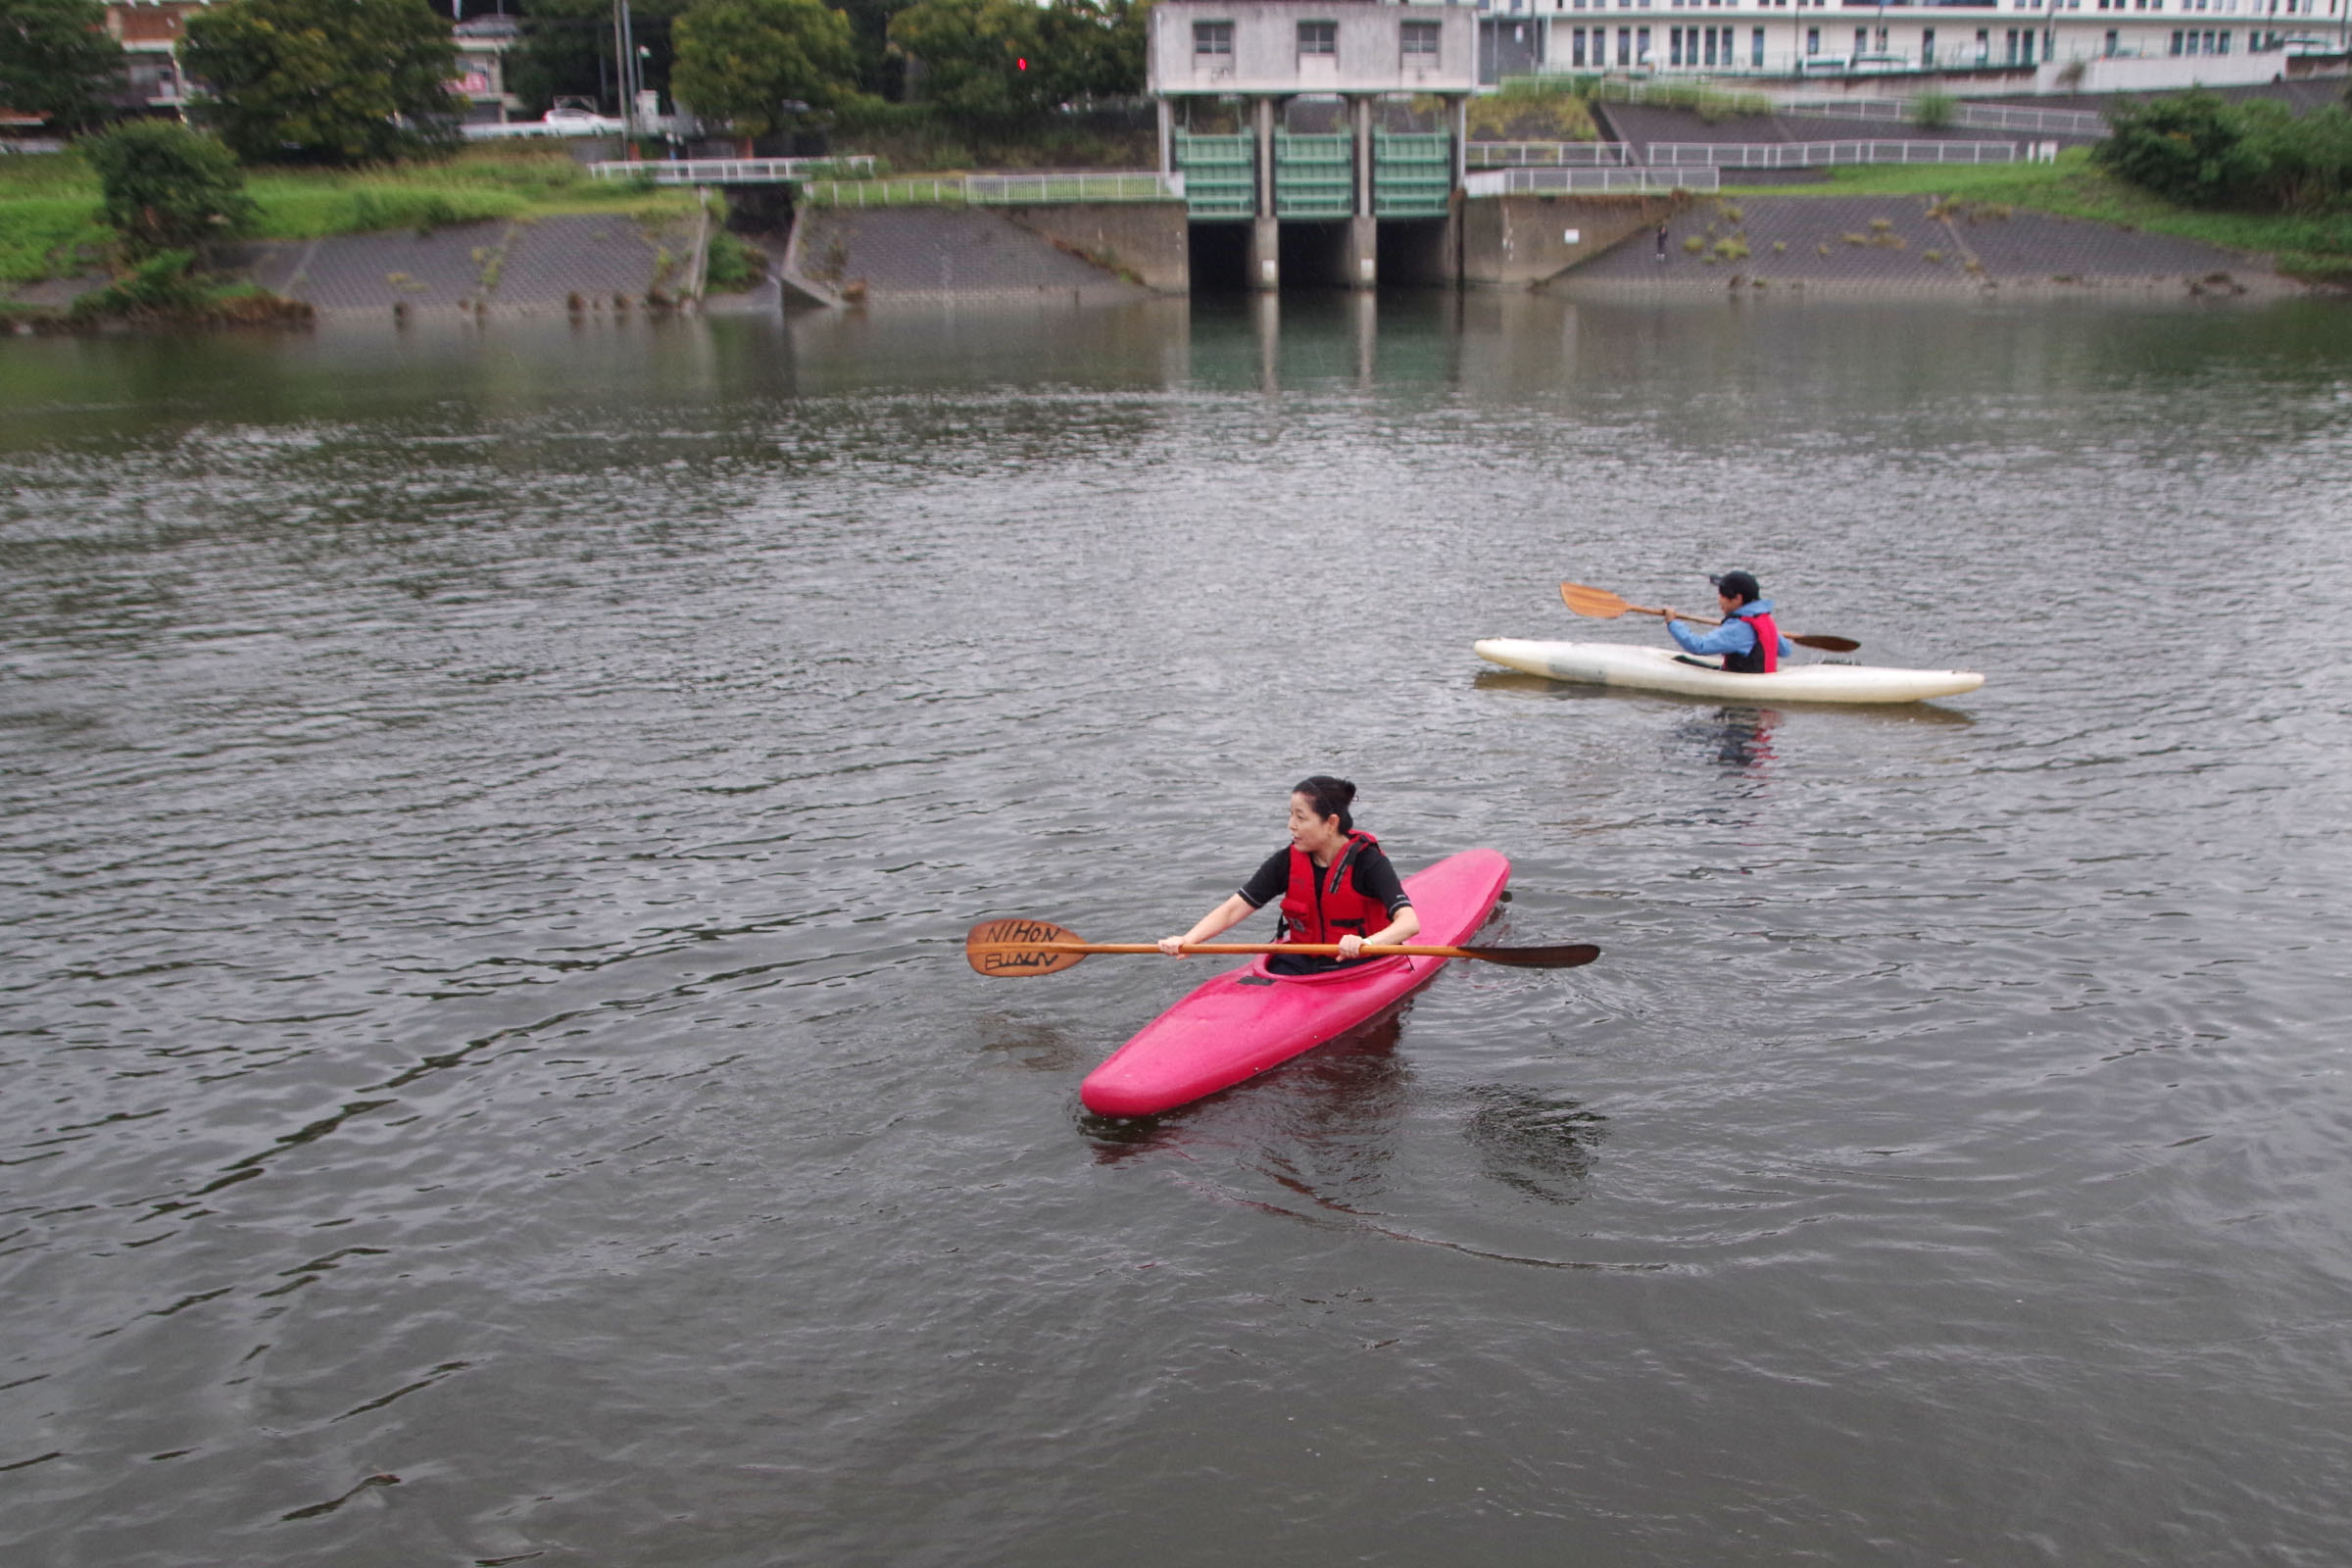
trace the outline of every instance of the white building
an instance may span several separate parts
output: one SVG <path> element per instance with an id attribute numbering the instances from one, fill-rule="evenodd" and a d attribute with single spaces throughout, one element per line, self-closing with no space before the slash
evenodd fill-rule
<path id="1" fill-rule="evenodd" d="M 1835 77 L 1924 73 L 1998 72 L 2115 59 L 2238 60 L 2235 69 L 2183 70 L 2181 81 L 2269 80 L 2289 54 L 2341 52 L 2347 47 L 2352 0 L 1996 0 L 1980 4 L 1829 3 L 1825 0 L 1480 0 L 1480 80 L 1491 85 L 1503 76 L 1598 71 L 1720 76 Z M 2277 56 L 2269 62 L 2242 64 L 2247 55 Z"/>

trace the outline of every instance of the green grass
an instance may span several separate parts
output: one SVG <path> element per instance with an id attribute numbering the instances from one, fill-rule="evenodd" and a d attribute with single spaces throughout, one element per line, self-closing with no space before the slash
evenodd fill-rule
<path id="1" fill-rule="evenodd" d="M 2179 206 L 2111 177 L 2091 165 L 2086 150 L 2069 149 L 2055 164 L 1966 166 L 1885 166 L 1837 170 L 1821 184 L 1726 187 L 1723 194 L 1821 197 L 1936 195 L 1973 206 L 2009 206 L 2197 240 L 2231 249 L 2276 255 L 2282 270 L 2302 277 L 2335 277 L 2352 269 L 2352 212 L 2308 216 L 2217 212 Z"/>
<path id="2" fill-rule="evenodd" d="M 595 180 L 557 148 L 493 145 L 468 149 L 450 161 L 349 172 L 262 170 L 248 172 L 248 189 L 260 211 L 254 238 L 299 240 L 348 233 L 435 227 L 462 222 L 622 212 L 649 223 L 693 211 L 694 195 L 687 189 L 655 188 L 646 182 Z M 100 194 L 96 176 L 76 154 L 0 158 L 0 284 L 25 283 L 85 269 L 103 256 L 114 235 L 96 217 Z"/>
<path id="3" fill-rule="evenodd" d="M 86 259 L 102 254 L 113 241 L 113 229 L 97 220 L 95 198 L 85 196 L 48 195 L 21 196 L 0 192 L 0 285 L 28 283 L 80 270 Z"/>

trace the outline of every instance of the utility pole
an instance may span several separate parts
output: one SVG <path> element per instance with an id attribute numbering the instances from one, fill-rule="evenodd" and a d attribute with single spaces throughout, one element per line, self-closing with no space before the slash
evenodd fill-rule
<path id="1" fill-rule="evenodd" d="M 615 48 L 615 78 L 619 112 L 625 129 L 631 124 L 633 108 L 632 72 L 633 59 L 629 46 L 629 25 L 626 0 L 613 0 L 613 33 Z"/>

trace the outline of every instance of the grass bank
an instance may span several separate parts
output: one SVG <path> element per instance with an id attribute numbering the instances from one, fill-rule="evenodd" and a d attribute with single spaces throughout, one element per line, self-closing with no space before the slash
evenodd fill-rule
<path id="1" fill-rule="evenodd" d="M 619 212 L 657 220 L 693 208 L 692 191 L 592 178 L 559 147 L 502 144 L 472 147 L 447 162 L 353 171 L 253 171 L 246 183 L 260 214 L 251 238 L 299 240 L 350 233 L 440 227 L 462 222 Z M 100 190 L 96 174 L 72 151 L 0 160 L 0 286 L 106 269 L 115 234 L 98 217 Z"/>
<path id="2" fill-rule="evenodd" d="M 1949 197 L 1973 204 L 2025 209 L 2202 241 L 2227 248 L 2273 255 L 2283 272 L 2312 281 L 2352 283 L 2352 211 L 2308 217 L 2219 212 L 2178 206 L 2106 174 L 2091 164 L 2086 149 L 2071 149 L 2054 164 L 1972 166 L 1885 166 L 1833 171 L 1827 181 L 1797 185 L 1724 186 L 1725 196 L 1816 197 L 1915 194 Z"/>

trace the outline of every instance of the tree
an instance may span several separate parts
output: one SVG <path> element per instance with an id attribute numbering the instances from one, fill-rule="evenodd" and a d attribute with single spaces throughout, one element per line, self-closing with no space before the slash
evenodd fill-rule
<path id="1" fill-rule="evenodd" d="M 855 91 L 857 65 L 850 22 L 843 12 L 826 8 L 819 0 L 699 0 L 673 25 L 676 53 L 671 80 L 675 96 L 698 115 L 726 122 L 740 133 L 756 136 L 774 130 L 781 122 L 784 101 L 797 100 L 817 109 L 837 106 Z"/>
<path id="2" fill-rule="evenodd" d="M 171 120 L 133 120 L 104 133 L 79 140 L 78 149 L 100 176 L 104 217 L 123 237 L 126 249 L 135 257 L 193 246 L 238 233 L 254 217 L 254 205 L 245 194 L 243 174 L 232 153 L 219 141 Z"/>
<path id="3" fill-rule="evenodd" d="M 463 105 L 448 85 L 458 73 L 450 26 L 420 0 L 240 0 L 192 15 L 187 24 L 182 59 L 211 94 L 197 107 L 233 150 L 249 161 L 315 160 L 348 165 L 453 147 Z"/>
<path id="4" fill-rule="evenodd" d="M 1043 65 L 1044 12 L 1029 0 L 922 0 L 891 19 L 890 40 L 920 69 L 909 69 L 909 95 L 979 123 L 1000 123 L 1037 117 L 1060 98 Z"/>
<path id="5" fill-rule="evenodd" d="M 588 98 L 617 112 L 617 75 L 612 67 L 615 46 L 612 0 L 523 0 L 522 37 L 507 59 L 506 83 L 536 115 L 562 96 Z M 689 0 L 628 0 L 633 43 L 642 51 L 636 72 L 642 86 L 662 92 L 671 86 L 673 21 Z"/>
<path id="6" fill-rule="evenodd" d="M 1144 92 L 1147 21 L 1151 0 L 1053 0 L 1040 19 L 1040 59 L 1032 62 L 1032 70 L 1043 68 L 1051 102 L 1134 96 Z"/>
<path id="7" fill-rule="evenodd" d="M 101 122 L 122 85 L 124 67 L 122 46 L 106 31 L 104 0 L 0 0 L 0 108 L 44 117 L 70 132 Z"/>

